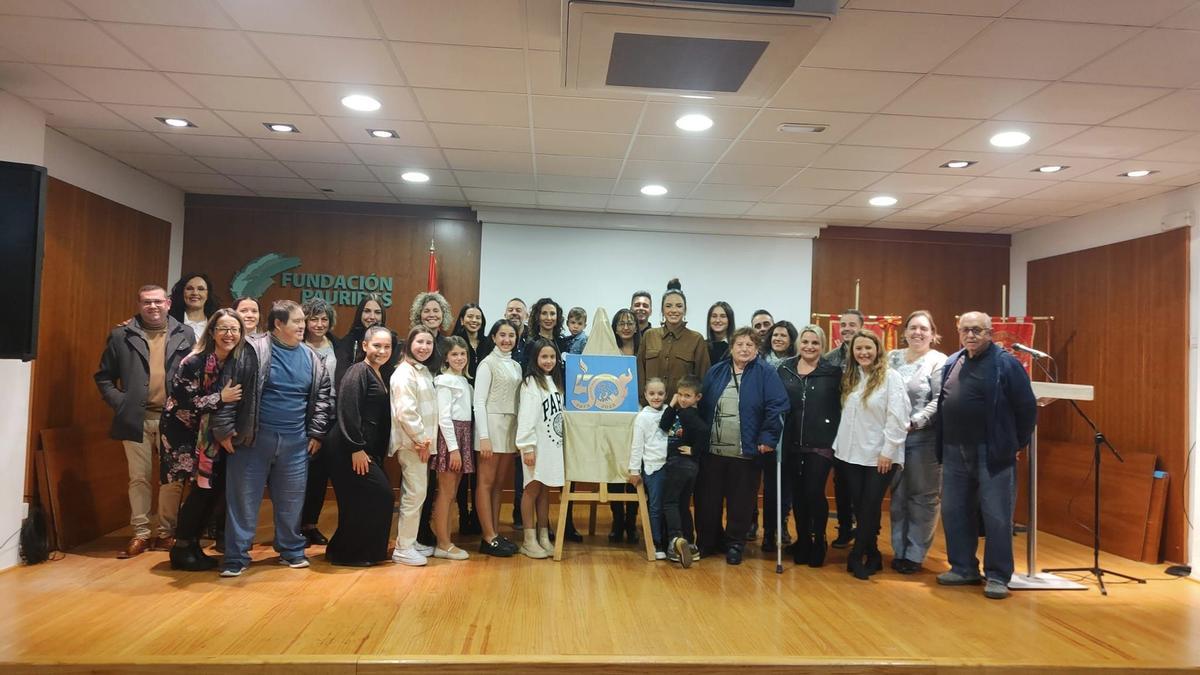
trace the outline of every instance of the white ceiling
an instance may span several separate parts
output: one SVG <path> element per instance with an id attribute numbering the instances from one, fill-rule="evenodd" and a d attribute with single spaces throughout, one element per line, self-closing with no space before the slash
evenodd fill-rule
<path id="1" fill-rule="evenodd" d="M 1200 0 L 849 0 L 802 65 L 766 106 L 744 107 L 670 97 L 567 91 L 559 87 L 559 0 L 0 0 L 0 87 L 46 111 L 51 127 L 187 192 L 481 206 L 512 206 L 763 219 L 978 232 L 1015 232 L 1200 182 Z M 1004 152 L 987 143 L 993 132 L 1023 128 L 1033 139 L 1023 148 Z M 354 113 L 338 103 L 348 93 L 367 93 L 384 103 L 376 113 Z M 688 133 L 674 128 L 676 117 L 702 111 L 716 122 L 708 132 Z M 827 124 L 828 131 L 808 139 L 776 130 L 783 121 Z M 422 169 L 433 178 L 427 185 L 404 184 L 398 176 L 407 169 Z M 160 116 L 184 116 L 198 126 L 177 131 L 155 120 Z M 302 133 L 287 136 L 268 131 L 263 122 L 292 122 Z M 870 207 L 866 200 L 883 192 L 900 199 L 893 208 Z M 651 198 L 638 193 L 650 181 L 668 187 L 667 196 Z M 367 128 L 395 129 L 399 140 L 371 139 Z M 965 170 L 938 168 L 952 158 L 978 162 Z M 1140 180 L 1117 176 L 1135 167 L 1158 172 Z M 1030 173 L 1049 162 L 1071 167 L 1057 174 Z"/>

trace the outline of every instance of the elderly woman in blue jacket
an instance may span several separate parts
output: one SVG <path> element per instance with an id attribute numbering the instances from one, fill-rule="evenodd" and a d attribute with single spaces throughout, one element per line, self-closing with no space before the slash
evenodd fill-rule
<path id="1" fill-rule="evenodd" d="M 774 452 L 781 434 L 782 416 L 789 408 L 788 396 L 776 370 L 758 356 L 759 337 L 751 327 L 742 327 L 733 333 L 728 356 L 708 370 L 702 384 L 701 414 L 711 426 L 710 453 L 701 456 L 701 465 L 696 488 L 697 542 L 702 551 L 710 555 L 723 550 L 728 564 L 740 565 L 757 495 L 759 468 L 754 458 L 761 454 Z M 722 507 L 727 511 L 726 522 L 722 528 Z"/>

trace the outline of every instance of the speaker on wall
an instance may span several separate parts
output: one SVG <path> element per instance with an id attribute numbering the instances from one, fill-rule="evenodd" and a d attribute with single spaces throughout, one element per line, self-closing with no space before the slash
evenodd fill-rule
<path id="1" fill-rule="evenodd" d="M 0 161 L 0 287 L 11 304 L 6 303 L 4 320 L 0 320 L 0 359 L 31 360 L 36 357 L 40 282 L 43 254 L 44 219 L 47 172 L 43 166 Z"/>

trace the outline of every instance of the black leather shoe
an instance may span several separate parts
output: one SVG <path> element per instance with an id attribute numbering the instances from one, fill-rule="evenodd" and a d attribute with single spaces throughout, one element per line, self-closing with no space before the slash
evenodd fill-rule
<path id="1" fill-rule="evenodd" d="M 583 536 L 578 531 L 573 528 L 566 530 L 564 537 L 568 541 L 578 543 L 583 542 Z M 553 530 L 550 534 L 550 538 L 551 542 L 554 542 L 556 536 Z"/>
<path id="2" fill-rule="evenodd" d="M 625 539 L 628 544 L 635 544 L 639 543 L 639 539 L 636 527 L 634 526 L 630 526 L 626 528 L 625 535 Z"/>
<path id="3" fill-rule="evenodd" d="M 306 548 L 310 546 L 324 546 L 328 544 L 328 540 L 316 527 L 302 529 L 302 533 L 306 539 Z"/>
<path id="4" fill-rule="evenodd" d="M 848 562 L 848 571 L 856 578 L 862 580 L 870 580 L 871 573 L 864 561 L 855 557 Z"/>
<path id="5" fill-rule="evenodd" d="M 881 571 L 883 567 L 881 551 L 876 550 L 870 552 L 866 555 L 865 566 L 869 575 Z"/>
<path id="6" fill-rule="evenodd" d="M 726 551 L 726 562 L 730 565 L 738 565 L 742 564 L 743 554 L 741 547 L 733 546 Z"/>
<path id="7" fill-rule="evenodd" d="M 823 538 L 818 540 L 813 541 L 808 550 L 808 558 L 807 562 L 810 567 L 818 568 L 824 565 L 827 549 L 826 541 Z"/>
<path id="8" fill-rule="evenodd" d="M 848 548 L 855 538 L 855 533 L 852 529 L 848 531 L 840 531 L 836 539 L 830 544 L 833 548 L 840 549 Z"/>
<path id="9" fill-rule="evenodd" d="M 203 554 L 198 545 L 194 542 L 187 544 L 181 544 L 177 543 L 168 551 L 171 569 L 182 571 L 208 571 L 216 568 L 219 564 L 216 560 Z"/>

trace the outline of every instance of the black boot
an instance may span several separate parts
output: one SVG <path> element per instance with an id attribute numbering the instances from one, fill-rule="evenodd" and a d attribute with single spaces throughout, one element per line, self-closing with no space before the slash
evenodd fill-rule
<path id="1" fill-rule="evenodd" d="M 218 564 L 215 560 L 205 555 L 200 551 L 198 543 L 194 541 L 190 543 L 182 543 L 177 541 L 175 545 L 170 549 L 169 554 L 170 565 L 172 569 L 182 571 L 206 571 L 214 569 Z"/>
<path id="2" fill-rule="evenodd" d="M 827 545 L 824 537 L 816 537 L 813 541 L 809 548 L 807 564 L 811 567 L 823 567 L 827 551 Z"/>
<path id="3" fill-rule="evenodd" d="M 765 553 L 774 553 L 777 551 L 776 538 L 776 533 L 771 530 L 764 530 L 763 537 L 763 542 L 760 549 Z"/>
<path id="4" fill-rule="evenodd" d="M 811 547 L 811 538 L 806 536 L 799 536 L 797 540 L 792 544 L 784 549 L 792 555 L 794 563 L 798 565 L 806 564 L 809 562 Z"/>

